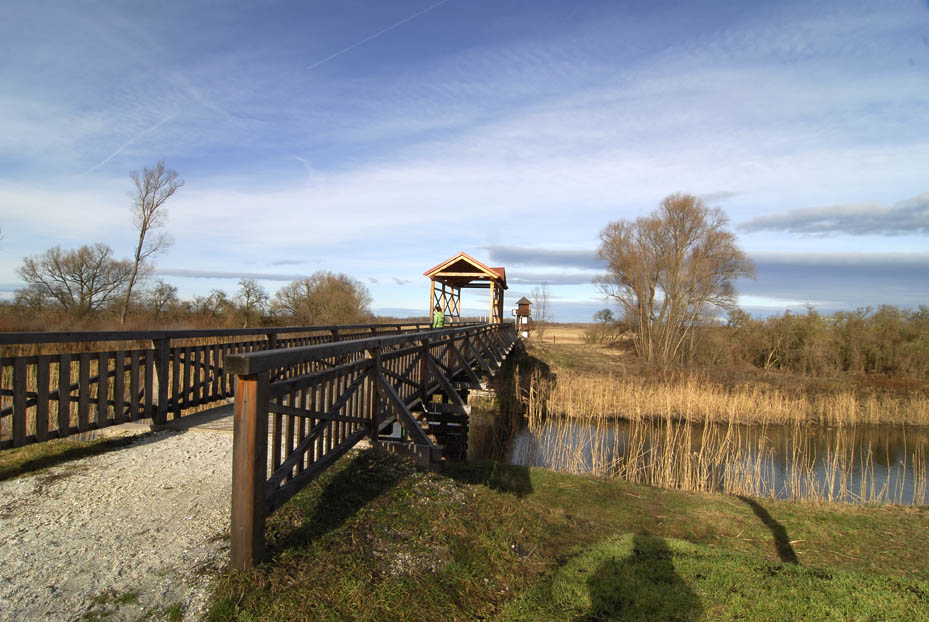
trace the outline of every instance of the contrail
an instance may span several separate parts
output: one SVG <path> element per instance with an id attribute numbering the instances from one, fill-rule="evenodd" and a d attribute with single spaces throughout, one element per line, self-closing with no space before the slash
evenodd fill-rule
<path id="1" fill-rule="evenodd" d="M 84 173 L 85 175 L 98 169 L 110 161 L 127 147 L 142 137 L 150 133 L 172 118 L 171 116 L 163 118 L 152 126 L 142 131 L 133 137 L 117 149 L 105 159 L 89 169 Z"/>
<path id="2" fill-rule="evenodd" d="M 322 65 L 322 64 L 358 47 L 418 17 L 448 2 L 450 0 L 442 0 L 430 6 L 411 15 L 406 18 L 363 39 L 333 54 L 306 67 L 307 71 Z"/>

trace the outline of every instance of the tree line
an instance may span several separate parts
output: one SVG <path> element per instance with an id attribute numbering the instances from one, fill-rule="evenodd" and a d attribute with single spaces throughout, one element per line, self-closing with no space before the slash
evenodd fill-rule
<path id="1" fill-rule="evenodd" d="M 698 364 L 744 364 L 763 369 L 780 369 L 813 376 L 848 373 L 929 378 L 929 305 L 911 311 L 890 306 L 843 311 L 824 316 L 811 307 L 803 314 L 790 313 L 761 319 L 753 318 L 736 306 L 735 279 L 754 276 L 754 265 L 738 247 L 722 210 L 708 208 L 698 197 L 686 194 L 671 194 L 663 200 L 655 212 L 634 220 L 620 220 L 608 224 L 602 231 L 598 257 L 607 263 L 607 273 L 597 282 L 601 292 L 617 303 L 620 313 L 617 317 L 610 308 L 598 311 L 587 334 L 589 341 L 614 341 L 628 335 L 641 362 L 659 367 Z M 722 327 L 718 318 L 728 315 L 728 322 Z"/>
<path id="2" fill-rule="evenodd" d="M 285 285 L 272 296 L 254 279 L 241 279 L 232 295 L 219 288 L 190 300 L 180 300 L 177 287 L 162 280 L 153 280 L 154 259 L 172 245 L 172 238 L 164 229 L 167 217 L 165 204 L 185 184 L 175 171 L 160 163 L 129 175 L 133 184 L 131 214 L 137 233 L 132 258 L 116 259 L 111 247 L 103 243 L 87 244 L 75 249 L 51 248 L 40 254 L 24 258 L 18 273 L 26 285 L 16 291 L 12 301 L 2 304 L 2 330 L 46 330 L 54 328 L 99 327 L 111 328 L 116 322 L 124 326 L 130 317 L 136 326 L 205 326 L 216 327 L 272 325 L 327 325 L 365 323 L 373 317 L 370 309 L 371 297 L 365 285 L 344 274 L 321 271 Z"/>
<path id="3" fill-rule="evenodd" d="M 838 373 L 873 374 L 895 377 L 929 378 L 929 306 L 923 305 L 911 310 L 886 305 L 875 308 L 865 307 L 854 310 L 823 314 L 811 307 L 799 314 L 786 311 L 782 314 L 765 318 L 753 318 L 740 309 L 730 313 L 727 327 L 707 328 L 700 360 L 713 364 L 737 363 L 749 364 L 757 368 L 786 370 L 811 376 L 826 376 Z"/>
<path id="4" fill-rule="evenodd" d="M 308 277 L 284 285 L 273 296 L 255 279 L 240 279 L 234 292 L 218 289 L 187 299 L 180 299 L 177 287 L 162 280 L 155 280 L 138 290 L 127 310 L 128 324 L 140 328 L 171 327 L 238 327 L 357 324 L 370 322 L 374 317 L 370 309 L 371 297 L 365 285 L 345 274 L 318 270 Z M 112 267 L 108 275 L 92 275 L 92 267 L 106 262 L 92 263 L 77 274 L 90 277 L 80 282 L 68 276 L 68 282 L 59 284 L 55 295 L 41 295 L 31 284 L 17 291 L 13 300 L 0 305 L 0 330 L 38 330 L 86 328 L 111 328 L 118 323 L 124 311 L 123 301 L 129 281 L 127 266 Z M 92 246 L 70 251 L 52 250 L 73 262 L 100 256 Z"/>

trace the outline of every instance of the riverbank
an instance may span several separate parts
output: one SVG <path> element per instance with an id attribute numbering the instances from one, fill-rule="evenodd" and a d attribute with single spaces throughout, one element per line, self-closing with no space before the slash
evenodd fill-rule
<path id="1" fill-rule="evenodd" d="M 559 342 L 531 340 L 527 343 L 528 361 L 521 368 L 521 389 L 530 421 L 548 414 L 584 419 L 618 418 L 637 420 L 670 418 L 689 421 L 749 424 L 815 424 L 837 426 L 865 424 L 912 425 L 929 426 L 929 386 L 926 382 L 878 377 L 818 377 L 751 369 L 700 368 L 657 374 L 638 365 L 633 354 L 619 345 L 569 343 L 566 335 Z"/>
<path id="2" fill-rule="evenodd" d="M 422 473 L 400 457 L 369 450 L 346 457 L 268 519 L 269 561 L 253 571 L 224 573 L 215 581 L 209 620 L 367 620 L 400 619 L 471 620 L 544 620 L 609 619 L 604 613 L 624 619 L 730 620 L 849 619 L 919 619 L 929 607 L 929 570 L 923 545 L 929 535 L 928 508 L 862 507 L 795 503 L 666 490 L 624 482 L 486 462 L 449 465 L 444 474 Z"/>
<path id="3" fill-rule="evenodd" d="M 186 583 L 169 573 L 147 581 L 138 569 L 139 556 L 154 551 L 185 576 L 195 573 L 201 586 L 212 578 L 206 620 L 381 620 L 385 619 L 502 620 L 653 619 L 672 620 L 921 619 L 929 602 L 929 570 L 923 545 L 929 535 L 929 508 L 876 507 L 799 503 L 677 491 L 485 461 L 449 465 L 443 474 L 424 473 L 397 455 L 369 450 L 348 455 L 268 519 L 270 559 L 249 573 L 224 571 L 226 537 L 218 534 L 180 545 L 179 532 L 211 524 L 178 509 L 176 498 L 195 499 L 211 513 L 227 507 L 228 487 L 208 485 L 201 490 L 220 495 L 211 501 L 195 494 L 187 460 L 176 484 L 152 487 L 152 475 L 134 467 L 119 477 L 122 494 L 133 485 L 157 495 L 138 506 L 157 526 L 145 531 L 139 517 L 115 518 L 105 513 L 135 507 L 128 503 L 104 504 L 81 524 L 101 527 L 91 546 L 60 570 L 42 562 L 22 567 L 48 574 L 53 585 L 86 583 L 93 600 L 73 604 L 59 591 L 55 619 L 196 619 L 196 607 L 190 599 L 168 600 L 159 590 L 178 590 Z M 4 452 L 4 486 L 30 486 L 37 481 L 58 500 L 71 493 L 95 498 L 77 485 L 93 469 L 150 449 L 175 464 L 164 443 L 210 439 L 189 433 L 137 439 L 120 446 L 97 443 L 50 443 L 40 460 L 33 452 Z M 128 583 L 101 581 L 91 566 L 96 559 L 110 573 L 120 561 L 134 566 L 121 575 Z M 164 535 L 172 542 L 140 544 L 130 539 L 142 533 L 147 538 Z M 189 556 L 198 546 L 211 549 L 210 565 Z M 104 543 L 115 537 L 131 548 L 114 554 Z M 215 472 L 227 476 L 228 455 L 221 453 Z M 2 610 L 27 620 L 14 599 Z M 159 471 L 165 467 L 153 456 L 142 456 L 144 464 Z M 14 517 L 18 504 L 5 509 L 6 520 Z M 62 543 L 42 548 L 58 556 Z M 62 534 L 60 521 L 44 535 Z M 22 546 L 10 546 L 10 554 L 23 553 Z"/>

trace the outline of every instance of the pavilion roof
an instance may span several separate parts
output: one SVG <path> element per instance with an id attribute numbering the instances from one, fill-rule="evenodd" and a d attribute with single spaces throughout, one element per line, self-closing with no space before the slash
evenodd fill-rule
<path id="1" fill-rule="evenodd" d="M 459 253 L 442 262 L 424 273 L 424 275 L 434 280 L 456 287 L 481 286 L 479 285 L 472 285 L 475 281 L 484 282 L 494 281 L 507 290 L 505 267 L 490 267 L 463 252 Z"/>

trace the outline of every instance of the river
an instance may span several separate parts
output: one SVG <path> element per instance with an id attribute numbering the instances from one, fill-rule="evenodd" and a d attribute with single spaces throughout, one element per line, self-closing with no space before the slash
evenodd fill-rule
<path id="1" fill-rule="evenodd" d="M 593 425 L 567 419 L 551 418 L 534 428 L 524 427 L 513 436 L 506 455 L 511 464 L 545 467 L 569 472 L 613 476 L 643 483 L 692 490 L 716 491 L 783 498 L 864 503 L 929 504 L 929 464 L 929 428 L 914 426 L 865 426 L 841 427 L 716 424 L 699 424 L 671 421 L 643 422 L 611 421 Z"/>

